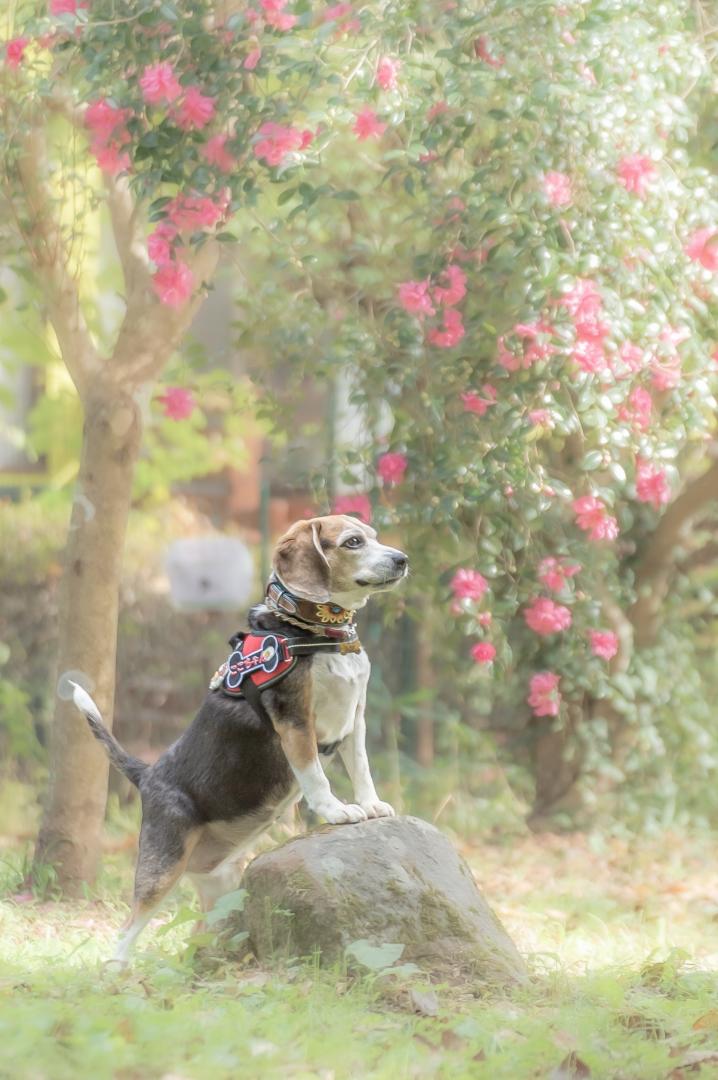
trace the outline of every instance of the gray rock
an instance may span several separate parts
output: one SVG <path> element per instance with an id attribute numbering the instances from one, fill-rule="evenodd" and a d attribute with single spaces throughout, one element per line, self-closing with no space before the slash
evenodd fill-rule
<path id="1" fill-rule="evenodd" d="M 405 946 L 400 962 L 413 962 L 425 971 L 452 976 L 468 975 L 492 984 L 506 985 L 526 980 L 526 968 L 511 939 L 477 888 L 469 868 L 446 837 L 433 826 L 415 817 L 377 819 L 358 824 L 321 828 L 254 859 L 246 869 L 242 883 L 248 894 L 242 915 L 232 917 L 231 931 L 244 930 L 248 933 L 247 944 L 261 961 L 319 954 L 323 965 L 341 961 L 348 945 L 363 939 L 374 945 L 399 942 Z"/>

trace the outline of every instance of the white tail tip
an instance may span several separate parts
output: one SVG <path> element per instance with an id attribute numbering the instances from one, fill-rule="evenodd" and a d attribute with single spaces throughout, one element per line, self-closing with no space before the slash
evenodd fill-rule
<path id="1" fill-rule="evenodd" d="M 73 702 L 80 711 L 86 714 L 90 714 L 98 723 L 102 722 L 101 715 L 97 706 L 91 697 L 84 688 L 71 680 L 68 680 L 73 689 Z"/>

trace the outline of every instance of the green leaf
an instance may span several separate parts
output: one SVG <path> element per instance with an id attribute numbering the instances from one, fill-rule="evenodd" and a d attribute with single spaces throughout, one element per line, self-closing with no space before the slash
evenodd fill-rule
<path id="1" fill-rule="evenodd" d="M 347 946 L 345 951 L 349 956 L 353 956 L 358 962 L 373 972 L 379 972 L 391 967 L 400 959 L 406 946 L 396 943 L 386 943 L 379 945 L 372 945 L 367 939 L 360 939 Z"/>

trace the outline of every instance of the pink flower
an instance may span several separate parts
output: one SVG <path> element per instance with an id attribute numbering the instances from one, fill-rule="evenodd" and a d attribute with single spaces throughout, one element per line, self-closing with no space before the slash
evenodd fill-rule
<path id="1" fill-rule="evenodd" d="M 450 583 L 450 587 L 456 599 L 481 600 L 488 589 L 488 581 L 477 571 L 466 568 L 460 568 L 455 573 Z"/>
<path id="2" fill-rule="evenodd" d="M 576 285 L 562 294 L 556 302 L 567 309 L 570 315 L 580 322 L 585 322 L 590 316 L 597 316 L 602 307 L 602 298 L 596 284 L 589 279 L 578 279 Z"/>
<path id="3" fill-rule="evenodd" d="M 546 409 L 538 409 L 529 411 L 528 416 L 531 423 L 535 426 L 547 427 L 550 431 L 555 425 L 553 417 L 550 411 Z"/>
<path id="4" fill-rule="evenodd" d="M 150 104 L 156 104 L 164 102 L 170 103 L 176 100 L 182 93 L 182 88 L 174 73 L 171 63 L 165 61 L 153 65 L 147 66 L 139 82 L 145 101 Z"/>
<path id="5" fill-rule="evenodd" d="M 302 133 L 292 126 L 284 126 L 270 121 L 263 124 L 259 129 L 258 134 L 263 137 L 254 144 L 254 155 L 259 159 L 264 159 L 268 166 L 280 166 L 289 153 L 298 151 L 302 145 Z"/>
<path id="6" fill-rule="evenodd" d="M 645 195 L 649 182 L 656 174 L 656 169 L 654 164 L 648 156 L 640 154 L 631 154 L 623 157 L 619 162 L 617 168 L 617 174 L 620 182 L 625 186 L 626 190 L 642 197 Z"/>
<path id="7" fill-rule="evenodd" d="M 279 30 L 283 31 L 293 28 L 297 21 L 297 17 L 283 11 L 287 0 L 261 0 L 261 6 L 265 14 L 265 20 L 267 24 Z"/>
<path id="8" fill-rule="evenodd" d="M 344 514 L 348 515 L 353 514 L 368 524 L 371 522 L 372 513 L 370 500 L 366 494 L 356 494 L 354 495 L 345 495 L 339 496 L 335 499 L 332 510 L 333 514 Z"/>
<path id="9" fill-rule="evenodd" d="M 173 256 L 171 242 L 176 235 L 176 230 L 171 223 L 164 221 L 158 224 L 148 238 L 147 243 L 148 253 L 153 262 L 159 267 L 171 261 Z"/>
<path id="10" fill-rule="evenodd" d="M 546 557 L 540 563 L 538 569 L 538 580 L 553 591 L 560 592 L 564 587 L 567 579 L 574 577 L 583 568 L 578 563 L 568 564 L 554 557 Z"/>
<path id="11" fill-rule="evenodd" d="M 643 367 L 644 361 L 644 353 L 639 347 L 629 342 L 624 342 L 618 351 L 618 357 L 622 365 L 627 369 L 628 373 L 637 373 Z"/>
<path id="12" fill-rule="evenodd" d="M 531 707 L 535 716 L 558 716 L 561 701 L 561 696 L 558 689 L 560 678 L 557 674 L 550 672 L 540 672 L 531 677 L 530 684 L 530 692 L 526 701 Z"/>
<path id="13" fill-rule="evenodd" d="M 380 137 L 386 129 L 386 124 L 380 122 L 377 117 L 376 113 L 368 107 L 364 107 L 360 112 L 356 114 L 355 121 L 352 130 L 360 140 L 365 140 L 371 137 Z"/>
<path id="14" fill-rule="evenodd" d="M 448 282 L 447 287 L 436 286 L 433 291 L 433 298 L 436 303 L 443 306 L 451 307 L 459 303 L 466 294 L 466 274 L 458 265 L 450 264 L 444 272 L 443 276 Z"/>
<path id="15" fill-rule="evenodd" d="M 589 632 L 592 653 L 596 656 L 607 661 L 613 658 L 618 651 L 619 642 L 616 634 L 610 631 L 605 631 L 593 630 Z"/>
<path id="16" fill-rule="evenodd" d="M 620 419 L 632 423 L 635 428 L 640 431 L 647 431 L 650 426 L 653 404 L 652 398 L 649 392 L 642 387 L 636 386 L 631 392 L 628 398 L 628 402 L 619 408 L 618 413 Z"/>
<path id="17" fill-rule="evenodd" d="M 377 472 L 384 483 L 400 483 L 404 476 L 408 463 L 406 456 L 398 452 L 384 454 L 379 457 L 377 465 Z"/>
<path id="18" fill-rule="evenodd" d="M 488 38 L 484 35 L 480 35 L 474 42 L 474 51 L 476 56 L 492 67 L 497 69 L 503 66 L 505 62 L 503 56 L 496 58 L 490 53 Z"/>
<path id="19" fill-rule="evenodd" d="M 685 254 L 693 260 L 699 262 L 702 266 L 711 271 L 718 270 L 718 245 L 711 242 L 716 236 L 716 229 L 709 227 L 697 230 L 692 234 L 684 248 Z"/>
<path id="20" fill-rule="evenodd" d="M 255 70 L 262 56 L 262 51 L 260 47 L 256 47 L 250 51 L 244 61 L 243 65 L 243 69 L 251 71 Z"/>
<path id="21" fill-rule="evenodd" d="M 559 207 L 567 205 L 572 201 L 572 197 L 571 181 L 569 176 L 560 172 L 552 171 L 545 174 L 543 181 L 543 186 L 544 192 L 550 203 L 554 206 Z"/>
<path id="22" fill-rule="evenodd" d="M 636 496 L 639 501 L 652 504 L 657 510 L 670 500 L 670 489 L 666 475 L 665 470 L 654 466 L 644 459 L 638 458 L 636 462 Z"/>
<path id="23" fill-rule="evenodd" d="M 614 540 L 618 535 L 618 524 L 615 518 L 609 515 L 603 502 L 595 496 L 587 495 L 574 500 L 572 506 L 576 516 L 576 523 L 580 529 L 589 533 L 589 538 L 593 540 Z"/>
<path id="24" fill-rule="evenodd" d="M 194 412 L 195 402 L 192 393 L 188 389 L 181 387 L 169 387 L 164 394 L 156 399 L 164 404 L 163 412 L 166 417 L 176 421 L 187 419 Z"/>
<path id="25" fill-rule="evenodd" d="M 383 90 L 393 90 L 397 89 L 397 78 L 401 65 L 400 61 L 384 56 L 379 61 L 377 66 L 376 75 L 377 82 Z"/>
<path id="26" fill-rule="evenodd" d="M 78 3 L 78 0 L 50 0 L 49 7 L 49 11 L 51 15 L 76 14 L 77 7 L 88 7 L 87 3 Z"/>
<path id="27" fill-rule="evenodd" d="M 185 91 L 182 100 L 172 115 L 178 127 L 185 131 L 198 130 L 206 126 L 212 119 L 215 113 L 215 99 L 205 95 L 195 86 L 190 86 Z"/>
<path id="28" fill-rule="evenodd" d="M 524 618 L 529 628 L 541 636 L 545 636 L 565 630 L 571 626 L 572 618 L 571 612 L 567 607 L 558 604 L 547 598 L 536 598 L 530 606 L 524 610 Z"/>
<path id="29" fill-rule="evenodd" d="M 194 283 L 194 278 L 190 267 L 180 261 L 163 264 L 152 277 L 154 290 L 162 303 L 173 308 L 180 308 L 185 304 L 192 294 Z"/>
<path id="30" fill-rule="evenodd" d="M 399 284 L 398 293 L 399 301 L 404 310 L 421 318 L 426 315 L 433 316 L 435 312 L 429 292 L 429 278 L 422 281 L 410 281 Z"/>
<path id="31" fill-rule="evenodd" d="M 475 662 L 485 664 L 492 663 L 496 656 L 496 649 L 491 643 L 485 642 L 480 642 L 471 647 L 471 655 Z"/>
<path id="32" fill-rule="evenodd" d="M 608 370 L 609 366 L 607 357 L 602 345 L 594 341 L 578 339 L 571 352 L 571 359 L 584 371 L 591 374 L 596 374 Z"/>
<path id="33" fill-rule="evenodd" d="M 231 172 L 236 163 L 235 159 L 232 155 L 226 148 L 226 143 L 229 137 L 227 134 L 216 134 L 209 139 L 201 148 L 200 153 L 209 164 L 213 165 L 223 172 Z"/>
<path id="34" fill-rule="evenodd" d="M 178 232 L 191 232 L 211 228 L 221 219 L 225 212 L 226 206 L 216 204 L 210 196 L 177 195 L 165 206 L 166 217 Z"/>
<path id="35" fill-rule="evenodd" d="M 339 20 L 352 13 L 352 3 L 342 2 L 326 8 L 322 15 L 322 20 L 325 22 Z"/>
<path id="36" fill-rule="evenodd" d="M 449 308 L 444 311 L 444 318 L 443 331 L 436 328 L 429 331 L 428 339 L 431 344 L 443 348 L 450 348 L 456 345 L 464 336 L 465 332 L 460 312 L 453 308 Z"/>
<path id="37" fill-rule="evenodd" d="M 450 110 L 446 101 L 440 100 L 430 107 L 427 113 L 427 120 L 431 121 L 442 115 L 447 114 Z"/>
<path id="38" fill-rule="evenodd" d="M 482 392 L 486 395 L 483 399 L 474 391 L 470 391 L 462 392 L 460 396 L 464 406 L 464 411 L 474 413 L 480 416 L 484 416 L 489 407 L 495 403 L 497 399 L 497 389 L 489 384 L 485 384 L 482 388 Z"/>
<path id="39" fill-rule="evenodd" d="M 125 123 L 131 113 L 131 109 L 122 109 L 112 105 L 106 99 L 102 98 L 89 104 L 84 114 L 84 123 L 98 139 L 108 140 L 118 126 Z"/>
<path id="40" fill-rule="evenodd" d="M 681 357 L 677 354 L 661 363 L 658 359 L 654 358 L 650 363 L 652 385 L 660 392 L 674 390 L 680 383 L 682 378 Z"/>
<path id="41" fill-rule="evenodd" d="M 129 170 L 131 165 L 130 157 L 127 152 L 122 150 L 122 146 L 129 140 L 129 136 L 123 140 L 116 140 L 105 143 L 100 140 L 93 140 L 91 147 L 96 159 L 99 168 L 110 175 L 116 175 L 120 172 Z"/>
<path id="42" fill-rule="evenodd" d="M 22 62 L 25 50 L 31 39 L 26 37 L 20 37 L 10 40 L 6 44 L 6 62 L 8 67 L 12 69 L 17 69 Z"/>

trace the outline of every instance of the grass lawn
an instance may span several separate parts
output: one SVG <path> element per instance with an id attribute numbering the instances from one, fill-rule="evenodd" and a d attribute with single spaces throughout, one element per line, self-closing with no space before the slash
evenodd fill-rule
<path id="1" fill-rule="evenodd" d="M 533 976 L 529 987 L 510 997 L 488 992 L 480 985 L 431 985 L 418 976 L 318 970 L 310 963 L 299 963 L 274 973 L 228 961 L 218 965 L 187 954 L 191 922 L 160 932 L 172 910 L 187 905 L 190 893 L 180 893 L 141 940 L 133 967 L 124 974 L 102 966 L 126 912 L 132 855 L 127 851 L 109 855 L 97 892 L 78 904 L 7 897 L 0 907 L 0 1077 L 36 1080 L 230 1078 L 380 1078 L 429 1077 L 569 1080 L 573 1077 L 644 1078 L 718 1077 L 718 870 L 713 839 L 666 834 L 652 839 L 620 840 L 588 835 L 522 837 L 501 846 L 459 844 L 484 891 L 529 962 Z M 0 853 L 6 890 L 17 889 L 21 851 L 9 843 Z"/>

